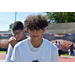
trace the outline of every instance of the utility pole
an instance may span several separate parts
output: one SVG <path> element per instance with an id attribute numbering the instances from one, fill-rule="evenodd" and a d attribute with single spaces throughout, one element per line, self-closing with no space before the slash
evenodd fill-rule
<path id="1" fill-rule="evenodd" d="M 15 12 L 15 20 L 16 22 L 16 18 L 17 12 Z"/>

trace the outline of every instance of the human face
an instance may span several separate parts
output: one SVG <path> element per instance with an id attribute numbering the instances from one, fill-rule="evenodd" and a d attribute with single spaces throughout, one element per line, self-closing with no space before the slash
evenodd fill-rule
<path id="1" fill-rule="evenodd" d="M 38 42 L 42 40 L 42 35 L 45 31 L 45 27 L 42 31 L 42 29 L 30 29 L 32 30 L 28 29 L 29 34 L 31 38 L 31 41 L 36 42 Z"/>
<path id="2" fill-rule="evenodd" d="M 23 30 L 14 30 L 12 34 L 13 34 L 13 35 L 16 39 L 17 41 L 21 40 L 24 35 Z"/>

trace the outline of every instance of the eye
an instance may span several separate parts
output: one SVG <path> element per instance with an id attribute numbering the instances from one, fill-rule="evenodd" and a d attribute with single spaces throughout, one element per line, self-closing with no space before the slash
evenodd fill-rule
<path id="1" fill-rule="evenodd" d="M 33 31 L 33 29 L 30 29 L 30 31 Z"/>
<path id="2" fill-rule="evenodd" d="M 40 31 L 40 29 L 37 29 L 37 31 Z"/>

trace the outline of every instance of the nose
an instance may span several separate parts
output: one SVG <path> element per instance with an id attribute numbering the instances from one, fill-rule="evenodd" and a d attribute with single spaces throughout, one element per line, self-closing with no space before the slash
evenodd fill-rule
<path id="1" fill-rule="evenodd" d="M 36 35 L 37 33 L 36 29 L 35 31 L 34 29 L 33 34 Z"/>
<path id="2" fill-rule="evenodd" d="M 19 36 L 15 35 L 13 36 L 16 38 Z"/>

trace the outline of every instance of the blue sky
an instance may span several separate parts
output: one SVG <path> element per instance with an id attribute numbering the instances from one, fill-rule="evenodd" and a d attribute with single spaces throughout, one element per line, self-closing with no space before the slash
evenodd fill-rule
<path id="1" fill-rule="evenodd" d="M 15 12 L 0 12 L 0 31 L 5 31 L 9 30 L 9 26 L 10 24 L 15 22 Z M 27 16 L 32 14 L 33 16 L 33 14 L 36 15 L 39 13 L 43 14 L 44 16 L 44 13 L 40 12 L 17 12 L 16 19 L 16 21 L 22 21 L 24 24 L 24 20 L 28 17 Z"/>

